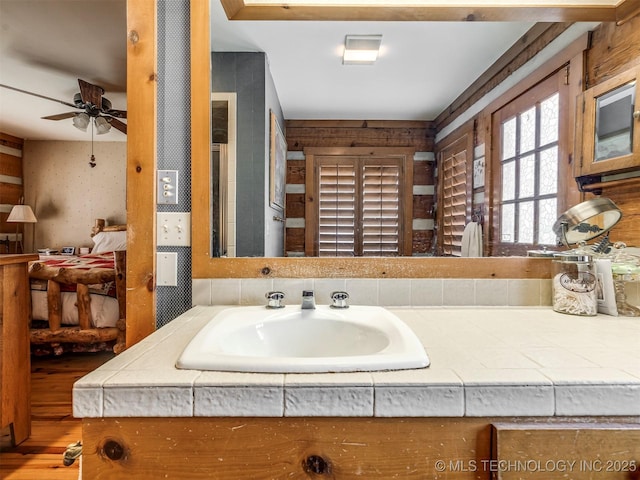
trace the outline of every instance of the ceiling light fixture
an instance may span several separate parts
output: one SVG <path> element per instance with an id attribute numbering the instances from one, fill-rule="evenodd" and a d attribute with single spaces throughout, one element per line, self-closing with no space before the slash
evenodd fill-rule
<path id="1" fill-rule="evenodd" d="M 382 39 L 382 35 L 347 35 L 345 38 L 345 46 L 343 56 L 343 65 L 373 65 L 377 59 Z"/>
<path id="2" fill-rule="evenodd" d="M 103 117 L 97 117 L 94 121 L 96 128 L 96 133 L 99 135 L 104 134 L 109 132 L 111 128 L 111 124 Z"/>
<path id="3" fill-rule="evenodd" d="M 82 131 L 86 131 L 90 121 L 89 115 L 83 112 L 76 114 L 73 118 L 73 123 L 74 127 Z"/>

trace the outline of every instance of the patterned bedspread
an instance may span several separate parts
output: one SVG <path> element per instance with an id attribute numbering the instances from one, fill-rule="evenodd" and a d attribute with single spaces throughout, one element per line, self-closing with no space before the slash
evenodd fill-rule
<path id="1" fill-rule="evenodd" d="M 99 254 L 90 254 L 78 256 L 54 256 L 38 262 L 50 267 L 57 268 L 89 270 L 95 268 L 111 269 L 115 268 L 114 252 L 106 252 Z M 92 294 L 103 295 L 116 298 L 116 288 L 115 281 L 105 283 L 89 285 L 89 292 Z M 38 291 L 47 291 L 47 281 L 38 279 L 30 278 L 31 290 Z M 66 292 L 76 292 L 76 284 L 61 284 L 61 291 Z"/>

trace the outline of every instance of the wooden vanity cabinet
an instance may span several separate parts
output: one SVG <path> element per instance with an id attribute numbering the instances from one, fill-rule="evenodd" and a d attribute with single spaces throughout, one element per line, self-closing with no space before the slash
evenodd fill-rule
<path id="1" fill-rule="evenodd" d="M 12 444 L 16 445 L 29 438 L 31 425 L 30 380 L 30 336 L 29 331 L 30 309 L 28 262 L 38 260 L 38 255 L 0 255 L 0 417 L 0 428 L 10 427 Z"/>
<path id="2" fill-rule="evenodd" d="M 83 477 L 99 480 L 134 478 L 138 480 L 161 478 L 272 479 L 304 478 L 315 479 L 453 479 L 457 480 L 538 478 L 613 479 L 627 480 L 635 478 L 630 466 L 640 461 L 640 418 L 593 419 L 448 418 L 241 418 L 87 418 L 83 420 Z M 551 472 L 549 460 L 560 466 L 560 460 L 580 462 L 583 471 L 576 469 L 566 478 L 563 472 Z M 610 465 L 618 472 L 588 472 L 585 465 L 606 466 L 608 461 L 627 462 Z M 519 472 L 515 467 L 501 469 L 499 461 L 525 461 Z"/>

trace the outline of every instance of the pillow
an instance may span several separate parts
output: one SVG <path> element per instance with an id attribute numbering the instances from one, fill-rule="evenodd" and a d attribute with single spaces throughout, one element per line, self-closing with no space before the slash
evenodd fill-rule
<path id="1" fill-rule="evenodd" d="M 114 232 L 101 232 L 93 236 L 94 246 L 91 252 L 95 254 L 107 252 L 126 250 L 126 231 L 116 231 Z"/>

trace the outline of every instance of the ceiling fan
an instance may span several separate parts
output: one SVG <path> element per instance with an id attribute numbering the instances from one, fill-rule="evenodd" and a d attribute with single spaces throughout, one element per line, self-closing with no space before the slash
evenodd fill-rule
<path id="1" fill-rule="evenodd" d="M 106 133 L 113 127 L 125 134 L 127 133 L 127 124 L 118 119 L 121 118 L 127 118 L 127 112 L 122 110 L 112 109 L 111 102 L 102 95 L 106 92 L 102 87 L 92 84 L 81 79 L 78 79 L 80 91 L 74 95 L 73 103 L 64 101 L 5 85 L 0 85 L 5 88 L 52 101 L 74 108 L 84 110 L 81 112 L 69 112 L 42 117 L 43 119 L 52 120 L 60 120 L 69 118 L 73 118 L 73 123 L 75 127 L 85 132 L 92 118 L 98 134 Z"/>

